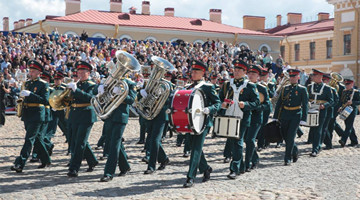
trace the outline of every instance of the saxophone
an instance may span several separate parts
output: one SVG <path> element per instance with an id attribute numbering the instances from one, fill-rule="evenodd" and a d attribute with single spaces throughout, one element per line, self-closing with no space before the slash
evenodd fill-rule
<path id="1" fill-rule="evenodd" d="M 106 66 L 109 70 L 109 74 L 108 78 L 104 82 L 104 94 L 98 94 L 92 98 L 90 102 L 99 118 L 104 120 L 109 117 L 112 112 L 124 101 L 128 94 L 129 89 L 127 83 L 121 79 L 130 71 L 140 71 L 140 65 L 136 58 L 130 54 L 124 51 L 120 50 L 116 52 L 116 57 L 117 61 L 115 65 L 112 61 Z M 118 87 L 121 89 L 120 94 L 113 93 L 113 88 Z"/>
<path id="2" fill-rule="evenodd" d="M 19 117 L 22 117 L 24 104 L 25 97 L 19 97 L 16 101 L 17 105 L 16 103 L 16 110 L 17 114 L 15 114 Z M 26 81 L 26 73 L 19 73 L 17 78 L 21 83 L 21 91 L 26 89 L 25 85 Z"/>
<path id="3" fill-rule="evenodd" d="M 162 58 L 155 56 L 151 58 L 154 63 L 154 67 L 152 71 L 148 82 L 146 86 L 145 85 L 145 90 L 148 95 L 144 98 L 143 98 L 136 102 L 136 106 L 140 115 L 147 120 L 151 120 L 155 118 L 159 113 L 163 107 L 168 97 L 169 97 L 171 88 L 167 82 L 161 79 L 167 71 L 172 71 L 176 68 L 168 61 Z"/>

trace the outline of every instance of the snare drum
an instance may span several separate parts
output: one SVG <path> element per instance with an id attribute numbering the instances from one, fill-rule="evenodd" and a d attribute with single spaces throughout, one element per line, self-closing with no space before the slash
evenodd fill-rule
<path id="1" fill-rule="evenodd" d="M 302 125 L 304 126 L 309 127 L 315 127 L 319 126 L 319 111 L 317 110 L 309 110 L 308 112 L 306 124 Z"/>
<path id="2" fill-rule="evenodd" d="M 339 116 L 340 119 L 345 120 L 346 120 L 353 111 L 353 107 L 349 106 L 348 106 L 344 108 L 341 112 Z"/>
<path id="3" fill-rule="evenodd" d="M 214 132 L 217 136 L 222 137 L 239 139 L 240 137 L 240 126 L 241 118 L 232 117 L 224 116 L 217 116 L 219 117 L 215 117 L 214 124 Z"/>
<path id="4" fill-rule="evenodd" d="M 178 90 L 174 93 L 171 105 L 172 110 L 170 116 L 170 121 L 171 125 L 175 130 L 176 132 L 181 133 L 189 133 L 195 135 L 200 135 L 204 130 L 206 126 L 205 122 L 208 116 L 203 113 L 205 106 L 205 95 L 201 89 L 197 89 L 193 90 Z"/>

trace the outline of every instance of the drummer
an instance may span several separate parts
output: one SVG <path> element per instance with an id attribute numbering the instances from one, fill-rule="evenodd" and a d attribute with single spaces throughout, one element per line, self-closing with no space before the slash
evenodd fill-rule
<path id="1" fill-rule="evenodd" d="M 295 138 L 299 124 L 306 124 L 307 115 L 308 109 L 308 94 L 306 88 L 302 86 L 298 83 L 300 71 L 296 69 L 289 69 L 288 71 L 290 78 L 290 84 L 286 86 L 280 91 L 279 98 L 276 104 L 275 109 L 274 116 L 273 116 L 275 120 L 280 120 L 282 132 L 285 141 L 286 147 L 284 161 L 284 165 L 290 165 L 291 160 L 295 163 L 298 159 L 298 149 L 295 143 Z"/>
<path id="2" fill-rule="evenodd" d="M 353 125 L 355 118 L 358 112 L 358 110 L 357 106 L 360 105 L 360 95 L 359 91 L 353 88 L 354 84 L 354 81 L 350 79 L 345 79 L 344 81 L 346 88 L 343 92 L 341 97 L 340 99 L 342 107 L 350 106 L 354 109 L 353 110 L 350 115 L 346 118 L 345 123 L 345 129 L 344 133 L 339 141 L 341 147 L 344 147 L 346 143 L 348 138 L 351 134 L 355 134 L 355 129 L 354 131 Z M 358 142 L 356 137 L 356 141 L 352 141 L 353 144 L 357 144 Z M 339 111 L 341 111 L 341 108 L 339 108 Z"/>
<path id="3" fill-rule="evenodd" d="M 208 116 L 205 121 L 206 127 L 204 131 L 199 135 L 190 135 L 189 142 L 191 147 L 191 151 L 189 169 L 187 174 L 187 178 L 186 182 L 183 186 L 186 188 L 192 187 L 196 176 L 197 170 L 199 167 L 200 173 L 204 173 L 202 181 L 203 182 L 210 180 L 210 173 L 212 172 L 212 168 L 208 165 L 202 150 L 205 138 L 210 128 L 213 124 L 212 119 L 212 115 L 217 112 L 220 108 L 220 101 L 214 86 L 215 85 L 206 83 L 202 80 L 208 68 L 203 62 L 195 60 L 191 61 L 191 75 L 192 83 L 187 89 L 199 88 L 204 91 L 207 101 L 207 107 L 203 108 L 203 113 Z"/>
<path id="4" fill-rule="evenodd" d="M 331 87 L 323 83 L 322 80 L 323 76 L 325 73 L 319 70 L 313 69 L 313 75 L 312 80 L 313 78 L 314 83 L 310 84 L 307 88 L 309 95 L 309 100 L 311 104 L 310 110 L 315 110 L 319 111 L 319 125 L 317 126 L 310 127 L 309 135 L 312 135 L 312 153 L 309 155 L 312 157 L 317 157 L 320 151 L 321 147 L 323 131 L 328 108 L 333 105 L 334 100 L 332 94 Z"/>
<path id="5" fill-rule="evenodd" d="M 227 177 L 230 179 L 235 179 L 242 171 L 240 169 L 240 165 L 243 155 L 243 150 L 244 136 L 246 131 L 250 125 L 250 119 L 251 115 L 250 111 L 256 108 L 260 104 L 259 95 L 255 84 L 250 82 L 244 78 L 248 69 L 247 63 L 239 59 L 235 59 L 232 64 L 234 65 L 234 78 L 224 83 L 220 91 L 219 96 L 222 103 L 221 108 L 220 114 L 231 117 L 238 117 L 242 119 L 240 125 L 240 139 L 228 138 L 227 141 L 228 149 L 230 149 L 232 153 L 232 160 L 230 164 L 230 172 Z"/>

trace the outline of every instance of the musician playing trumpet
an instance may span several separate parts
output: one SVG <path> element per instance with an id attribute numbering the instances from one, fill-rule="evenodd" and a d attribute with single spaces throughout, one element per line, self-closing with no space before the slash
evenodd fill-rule
<path id="1" fill-rule="evenodd" d="M 341 138 L 341 140 L 339 140 L 341 147 L 344 147 L 346 143 L 348 138 L 351 134 L 355 135 L 355 131 L 353 127 L 353 124 L 356 116 L 358 112 L 358 110 L 357 106 L 360 105 L 360 92 L 352 87 L 354 86 L 354 81 L 350 79 L 344 79 L 345 86 L 346 88 L 342 93 L 340 101 L 343 106 L 339 108 L 338 112 L 342 112 L 347 106 L 351 106 L 352 107 L 352 111 L 349 116 L 345 119 L 345 130 Z M 357 141 L 352 141 L 352 143 L 356 144 L 359 142 Z"/>
<path id="2" fill-rule="evenodd" d="M 308 94 L 306 88 L 302 86 L 298 83 L 300 71 L 296 69 L 289 69 L 288 71 L 290 78 L 290 84 L 287 85 L 280 91 L 279 98 L 275 106 L 274 119 L 280 120 L 282 134 L 284 138 L 286 147 L 284 161 L 284 165 L 290 165 L 291 161 L 297 162 L 298 158 L 298 149 L 295 143 L 295 138 L 299 124 L 304 124 L 306 123 L 308 108 Z"/>
<path id="3" fill-rule="evenodd" d="M 228 138 L 226 144 L 232 153 L 232 160 L 230 163 L 230 173 L 226 176 L 230 179 L 235 179 L 242 171 L 240 168 L 243 155 L 243 150 L 244 136 L 246 131 L 250 126 L 251 110 L 255 109 L 260 103 L 258 92 L 254 83 L 249 82 L 245 77 L 248 67 L 247 63 L 239 59 L 235 59 L 232 64 L 234 65 L 234 78 L 224 83 L 220 91 L 219 96 L 222 103 L 221 108 L 220 114 L 227 116 L 236 117 L 241 118 L 240 127 L 240 139 Z"/>

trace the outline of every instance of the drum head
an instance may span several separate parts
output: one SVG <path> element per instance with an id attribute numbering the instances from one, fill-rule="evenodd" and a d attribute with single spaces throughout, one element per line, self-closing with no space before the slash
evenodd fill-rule
<path id="1" fill-rule="evenodd" d="M 201 134 L 203 131 L 205 127 L 206 116 L 203 112 L 203 111 L 205 107 L 205 100 L 203 91 L 199 89 L 197 89 L 192 92 L 188 107 L 190 110 L 191 108 L 191 113 L 189 113 L 189 121 L 191 128 L 195 134 Z"/>

